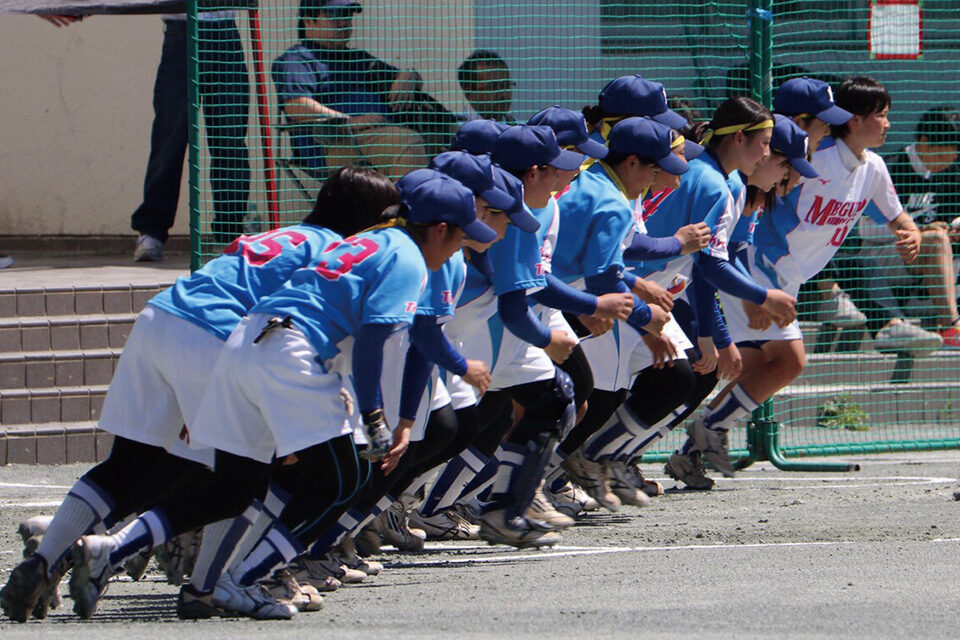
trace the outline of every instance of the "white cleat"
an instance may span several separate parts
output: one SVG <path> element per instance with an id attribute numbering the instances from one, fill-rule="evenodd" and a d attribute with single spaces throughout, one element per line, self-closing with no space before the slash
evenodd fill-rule
<path id="1" fill-rule="evenodd" d="M 627 467 L 624 463 L 612 461 L 608 465 L 610 487 L 613 492 L 621 501 L 624 504 L 641 507 L 648 506 L 651 500 L 649 495 L 636 485 L 634 476 L 628 471 Z"/>
<path id="2" fill-rule="evenodd" d="M 284 620 L 291 619 L 297 612 L 297 607 L 290 603 L 281 602 L 269 594 L 265 587 L 259 584 L 247 587 L 235 582 L 229 571 L 225 571 L 220 577 L 213 592 L 213 601 L 215 605 L 226 611 L 245 615 L 258 620 Z"/>
<path id="3" fill-rule="evenodd" d="M 110 578 L 119 569 L 110 564 L 110 555 L 117 547 L 110 536 L 89 535 L 81 538 L 72 549 L 73 567 L 69 584 L 69 592 L 74 601 L 74 612 L 83 619 L 89 619 L 96 612 L 99 600 L 105 592 Z"/>
<path id="4" fill-rule="evenodd" d="M 481 517 L 481 538 L 491 544 L 503 544 L 519 548 L 532 548 L 551 547 L 563 541 L 560 533 L 553 531 L 545 531 L 534 526 L 524 518 L 517 517 L 508 523 L 505 519 L 505 512 L 501 510 L 484 513 Z"/>
<path id="5" fill-rule="evenodd" d="M 577 451 L 566 458 L 562 464 L 574 482 L 578 484 L 593 498 L 602 506 L 613 512 L 618 511 L 621 505 L 620 499 L 610 489 L 606 466 L 602 463 L 592 461 L 583 456 L 581 452 Z"/>
<path id="6" fill-rule="evenodd" d="M 452 509 L 448 509 L 428 517 L 422 516 L 416 509 L 410 513 L 409 521 L 412 526 L 425 532 L 428 540 L 479 540 L 480 526 L 472 524 Z"/>

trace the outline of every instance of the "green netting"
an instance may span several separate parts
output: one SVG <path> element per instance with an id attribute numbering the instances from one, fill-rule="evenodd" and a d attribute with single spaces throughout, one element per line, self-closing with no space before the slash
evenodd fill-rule
<path id="1" fill-rule="evenodd" d="M 789 77 L 806 74 L 836 83 L 850 75 L 867 74 L 883 82 L 893 95 L 892 130 L 882 150 L 896 175 L 910 175 L 909 161 L 897 155 L 914 140 L 918 119 L 932 107 L 957 105 L 960 20 L 952 0 L 928 0 L 922 4 L 922 34 L 917 18 L 921 5 L 881 0 L 672 1 L 634 0 L 555 1 L 368 0 L 352 19 L 298 22 L 298 2 L 267 0 L 252 12 L 240 5 L 203 5 L 200 10 L 240 9 L 233 14 L 191 14 L 192 58 L 191 197 L 194 267 L 218 253 L 231 237 L 301 220 L 326 174 L 347 161 L 369 164 L 397 177 L 445 148 L 460 121 L 478 114 L 520 122 L 553 103 L 575 109 L 594 102 L 604 83 L 619 75 L 635 72 L 664 83 L 674 105 L 696 119 L 709 119 L 713 108 L 729 95 L 749 93 L 769 104 L 772 88 Z M 802 293 L 801 316 L 809 358 L 806 372 L 774 400 L 774 418 L 783 425 L 781 440 L 789 453 L 815 453 L 817 445 L 889 442 L 947 442 L 960 437 L 959 352 L 942 351 L 912 359 L 876 350 L 879 342 L 861 328 L 826 331 L 821 301 L 830 285 L 813 285 Z M 906 319 L 934 331 L 949 322 L 955 291 L 940 292 L 941 304 L 931 303 L 931 281 L 885 257 L 883 242 L 858 253 L 867 243 L 854 231 L 844 254 L 848 263 L 868 255 L 860 280 L 851 282 L 849 264 L 831 264 L 830 276 L 858 302 L 879 296 L 881 306 L 896 302 Z M 276 62 L 282 56 L 296 60 L 296 46 L 317 47 L 317 39 L 338 40 L 338 32 L 352 49 L 364 50 L 365 91 L 349 87 L 349 77 L 326 77 L 313 96 L 323 106 L 312 119 L 291 117 L 296 106 L 289 101 L 295 67 Z M 936 219 L 948 222 L 960 214 L 960 184 L 941 187 Z M 911 213 L 930 205 L 922 190 L 897 185 Z M 883 275 L 894 279 L 888 293 L 873 292 Z M 742 447 L 747 437 L 742 429 L 732 435 L 732 447 Z M 664 439 L 662 451 L 675 447 L 682 433 Z M 940 266 L 954 279 L 952 254 Z M 259 34 L 262 70 L 257 65 L 255 32 Z M 463 62 L 478 51 L 479 63 L 462 68 Z M 272 163 L 265 159 L 267 142 L 272 150 Z"/>

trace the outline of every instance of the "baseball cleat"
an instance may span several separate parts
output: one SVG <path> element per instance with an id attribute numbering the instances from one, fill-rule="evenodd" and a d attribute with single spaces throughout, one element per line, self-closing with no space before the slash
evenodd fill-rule
<path id="1" fill-rule="evenodd" d="M 315 588 L 309 585 L 299 585 L 288 569 L 280 569 L 274 573 L 272 577 L 263 584 L 269 594 L 275 598 L 278 602 L 291 604 L 296 607 L 298 611 L 305 612 L 319 611 L 323 606 L 323 598 Z"/>
<path id="2" fill-rule="evenodd" d="M 304 555 L 296 559 L 288 567 L 295 580 L 302 585 L 311 585 L 320 592 L 332 592 L 342 586 L 342 582 L 331 573 L 326 563 L 316 560 Z"/>
<path id="3" fill-rule="evenodd" d="M 337 555 L 344 566 L 350 569 L 360 571 L 369 576 L 377 576 L 383 569 L 383 565 L 375 561 L 362 558 L 358 555 L 353 538 L 347 536 L 336 548 Z"/>
<path id="4" fill-rule="evenodd" d="M 49 591 L 50 587 L 47 571 L 46 561 L 41 556 L 31 556 L 19 564 L 11 573 L 5 586 L 0 591 L 0 607 L 7 616 L 17 622 L 26 622 L 44 593 Z"/>
<path id="5" fill-rule="evenodd" d="M 699 452 L 694 452 L 686 455 L 675 453 L 669 458 L 664 468 L 665 473 L 670 477 L 685 484 L 687 489 L 694 490 L 709 490 L 713 488 L 715 482 L 705 474 Z"/>
<path id="6" fill-rule="evenodd" d="M 297 609 L 293 604 L 281 602 L 276 599 L 260 584 L 247 587 L 235 582 L 229 571 L 225 571 L 220 577 L 214 589 L 212 599 L 214 604 L 225 611 L 244 615 L 260 620 L 284 620 L 291 619 L 297 613 Z"/>
<path id="7" fill-rule="evenodd" d="M 185 620 L 209 619 L 216 617 L 228 617 L 230 614 L 215 604 L 214 605 L 212 592 L 205 593 L 197 590 L 190 584 L 183 584 L 180 589 L 177 600 L 176 611 L 178 618 Z"/>
<path id="8" fill-rule="evenodd" d="M 410 529 L 406 509 L 398 500 L 379 515 L 371 524 L 384 542 L 391 544 L 401 551 L 419 552 L 423 550 L 426 533 L 420 529 Z"/>
<path id="9" fill-rule="evenodd" d="M 486 513 L 481 516 L 481 538 L 491 544 L 503 544 L 519 548 L 537 548 L 554 546 L 562 541 L 560 533 L 553 531 L 546 531 L 532 525 L 526 518 L 516 517 L 507 523 L 504 510 L 497 510 Z"/>
<path id="10" fill-rule="evenodd" d="M 480 530 L 479 526 L 470 523 L 452 509 L 448 509 L 428 517 L 422 516 L 416 509 L 410 513 L 409 518 L 411 525 L 424 531 L 428 540 L 475 540 L 479 539 Z"/>
<path id="11" fill-rule="evenodd" d="M 541 481 L 541 485 L 536 489 L 532 502 L 525 515 L 528 519 L 544 523 L 556 530 L 567 528 L 574 525 L 575 521 L 573 517 L 566 515 L 557 510 L 544 494 L 543 489 L 543 481 Z"/>
<path id="12" fill-rule="evenodd" d="M 581 452 L 577 451 L 569 456 L 564 460 L 563 465 L 572 480 L 578 484 L 593 498 L 602 506 L 613 512 L 618 511 L 621 505 L 621 501 L 610 489 L 607 471 L 604 464 L 592 461 L 583 456 Z"/>
<path id="13" fill-rule="evenodd" d="M 612 461 L 607 466 L 609 473 L 609 481 L 612 492 L 619 498 L 623 504 L 641 507 L 650 505 L 650 496 L 637 485 L 635 477 L 629 471 L 625 463 Z"/>
<path id="14" fill-rule="evenodd" d="M 553 505 L 556 510 L 565 515 L 575 518 L 582 512 L 592 511 L 600 508 L 599 503 L 578 486 L 567 481 L 556 491 L 551 491 L 549 486 L 544 486 L 543 490 L 544 494 Z"/>
<path id="15" fill-rule="evenodd" d="M 109 558 L 116 545 L 109 536 L 90 535 L 82 537 L 72 548 L 73 568 L 69 584 L 70 594 L 74 601 L 74 612 L 83 619 L 88 619 L 96 613 L 99 600 L 106 590 L 110 578 L 117 569 L 111 565 Z"/>
<path id="16" fill-rule="evenodd" d="M 710 429 L 706 427 L 702 416 L 695 420 L 690 429 L 690 434 L 697 448 L 706 460 L 726 477 L 734 477 L 735 470 L 729 456 L 727 431 Z"/>

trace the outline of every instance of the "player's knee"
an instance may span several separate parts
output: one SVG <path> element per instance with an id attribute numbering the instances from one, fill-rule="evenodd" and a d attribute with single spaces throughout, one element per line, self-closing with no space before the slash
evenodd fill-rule
<path id="1" fill-rule="evenodd" d="M 927 252 L 932 253 L 940 253 L 950 249 L 951 244 L 947 232 L 941 229 L 929 229 L 922 232 L 922 239 L 921 248 Z"/>
<path id="2" fill-rule="evenodd" d="M 437 452 L 450 446 L 457 438 L 459 432 L 457 414 L 449 404 L 432 412 L 426 427 L 424 438 L 424 443 L 433 451 Z"/>

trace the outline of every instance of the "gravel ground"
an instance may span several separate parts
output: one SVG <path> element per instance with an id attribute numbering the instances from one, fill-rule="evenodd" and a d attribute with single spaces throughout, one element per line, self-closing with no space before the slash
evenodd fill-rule
<path id="1" fill-rule="evenodd" d="M 545 637 L 654 637 L 919 638 L 960 637 L 960 619 L 956 615 L 960 583 L 960 533 L 957 471 L 960 451 L 857 458 L 863 471 L 846 474 L 785 473 L 760 463 L 709 493 L 669 491 L 647 508 L 589 515 L 564 535 L 564 544 L 550 551 L 519 551 L 479 544 L 435 543 L 423 554 L 385 553 L 386 572 L 362 585 L 346 587 L 326 598 L 324 610 L 274 624 L 235 619 L 184 623 L 174 616 L 176 590 L 151 573 L 144 583 L 113 583 L 95 619 L 82 623 L 69 612 L 71 601 L 45 621 L 22 625 L 0 622 L 3 637 L 130 638 L 169 638 L 170 633 L 189 633 L 191 638 L 244 638 L 269 633 L 272 638 L 292 638 L 320 632 L 350 638 Z M 51 513 L 67 488 L 86 468 L 79 466 L 0 468 L 0 570 L 3 580 L 20 556 L 17 521 L 32 514 Z"/>

